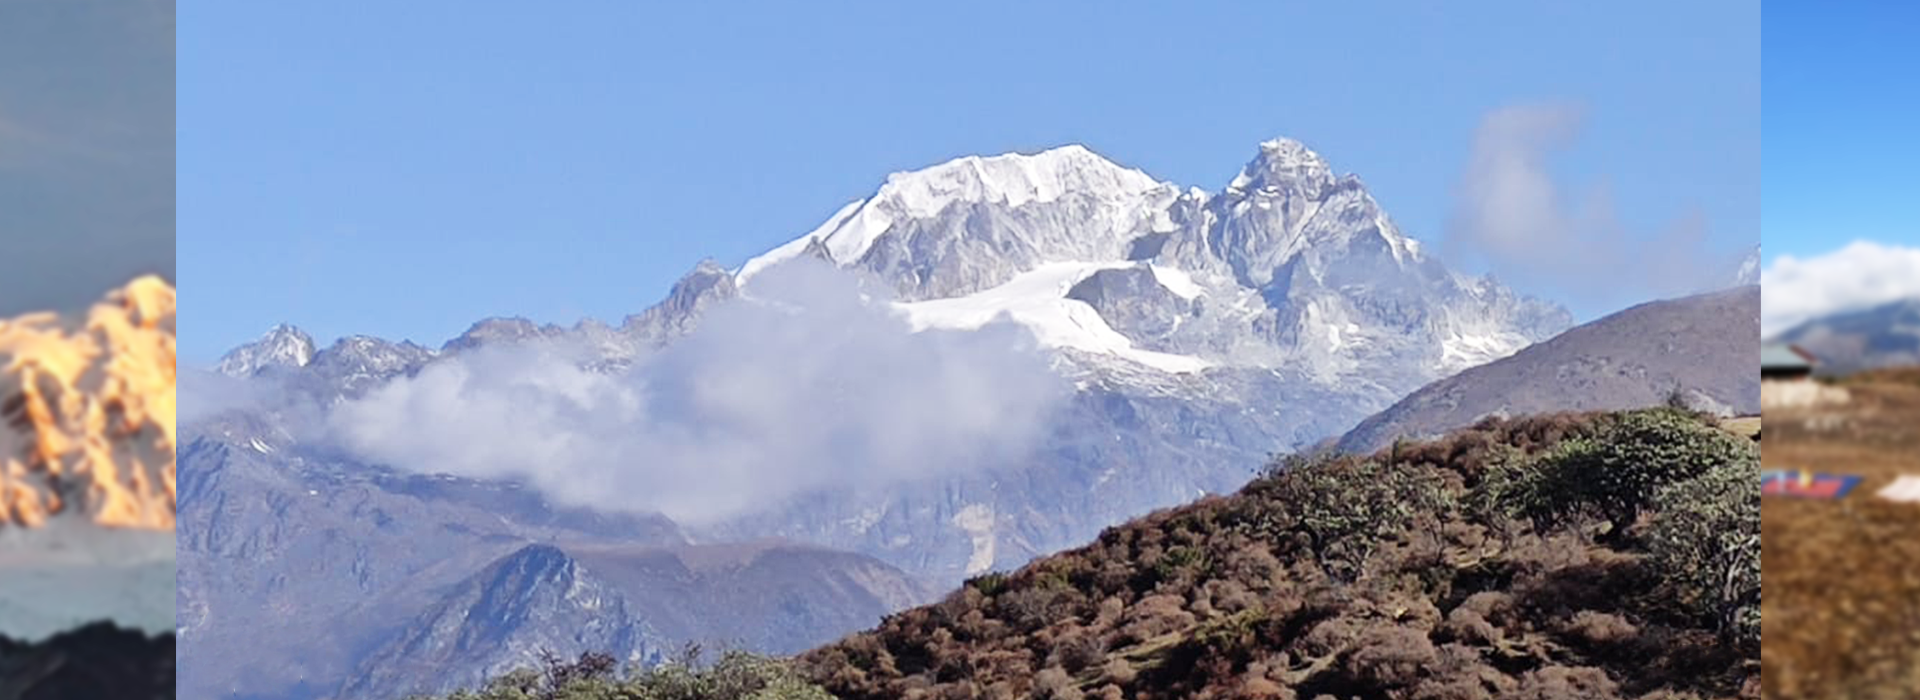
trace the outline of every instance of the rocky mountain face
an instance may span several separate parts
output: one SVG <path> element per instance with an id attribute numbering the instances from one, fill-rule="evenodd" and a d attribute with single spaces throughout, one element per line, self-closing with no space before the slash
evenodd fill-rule
<path id="1" fill-rule="evenodd" d="M 658 546 L 782 539 L 870 556 L 938 587 L 1080 543 L 1130 516 L 1240 487 L 1272 454 L 1335 436 L 1421 385 L 1553 337 L 1572 323 L 1564 309 L 1516 294 L 1492 280 L 1455 274 L 1400 231 L 1362 185 L 1296 141 L 1271 140 L 1219 193 L 1179 188 L 1073 145 L 1036 154 L 965 158 L 888 178 L 873 195 L 846 205 L 819 228 L 731 270 L 703 261 L 658 304 L 613 326 L 591 320 L 566 328 L 520 319 L 486 319 L 436 350 L 371 338 L 349 338 L 317 351 L 299 333 L 280 328 L 222 361 L 222 373 L 326 406 L 483 348 L 555 339 L 589 349 L 586 366 L 613 376 L 697 332 L 715 310 L 739 303 L 781 308 L 783 301 L 760 281 L 777 265 L 824 261 L 863 281 L 872 298 L 914 331 L 962 332 L 1011 324 L 1031 336 L 1076 390 L 1025 456 L 882 488 L 843 487 L 812 492 L 698 526 L 656 521 L 666 540 L 612 537 Z M 188 474 L 182 508 L 182 596 L 183 634 L 221 641 L 189 646 L 210 659 L 235 658 L 265 636 L 302 642 L 278 648 L 280 697 L 307 697 L 322 677 L 392 688 L 408 671 L 365 661 L 368 650 L 412 643 L 441 649 L 463 669 L 485 669 L 500 659 L 465 655 L 461 641 L 511 623 L 461 624 L 489 585 L 551 591 L 563 579 L 625 607 L 585 641 L 527 635 L 579 651 L 590 640 L 644 656 L 646 629 L 671 639 L 678 632 L 639 608 L 650 595 L 565 547 L 525 550 L 527 544 L 599 526 L 555 523 L 583 519 L 519 491 L 527 503 L 504 510 L 497 503 L 513 486 L 398 473 L 303 438 L 311 414 L 260 409 L 224 415 L 196 428 L 182 461 Z M 874 608 L 844 600 L 896 602 L 872 584 L 860 596 L 806 598 L 821 633 Z M 232 666 L 191 681 L 195 690 L 227 694 L 247 674 Z M 453 560 L 401 557 L 401 544 L 422 551 L 462 553 Z M 294 631 L 324 622 L 333 630 L 317 645 Z M 435 484 L 435 497 L 414 497 L 402 484 Z M 294 576 L 294 562 L 332 562 Z M 781 648 L 771 639 L 748 639 L 757 648 Z"/>
<path id="2" fill-rule="evenodd" d="M 1820 360 L 1816 371 L 1822 374 L 1844 374 L 1867 369 L 1920 364 L 1920 298 L 1896 301 L 1861 310 L 1840 313 L 1811 320 L 1780 334 L 1774 340 L 1795 345 L 1814 354 Z"/>
<path id="3" fill-rule="evenodd" d="M 703 640 L 710 644 L 759 649 L 778 654 L 794 654 L 824 639 L 818 631 L 857 629 L 878 619 L 875 612 L 897 610 L 930 600 L 936 592 L 867 557 L 786 543 L 764 543 L 684 547 L 527 545 L 503 557 L 457 585 L 448 596 L 420 615 L 403 634 L 369 655 L 342 694 L 351 697 L 401 697 L 410 692 L 440 692 L 477 685 L 484 679 L 522 666 L 542 649 L 596 649 L 630 662 L 654 664 L 672 657 L 680 649 L 664 647 L 663 640 Z M 487 625 L 472 625 L 471 620 L 498 621 Z"/>
<path id="4" fill-rule="evenodd" d="M 164 282 L 148 276 L 112 293 L 80 320 L 64 320 L 48 313 L 0 321 L 0 526 L 39 526 L 64 513 L 106 526 L 163 529 L 173 527 L 175 499 L 175 291 Z"/>
<path id="5" fill-rule="evenodd" d="M 1488 416 L 1505 417 L 1564 411 L 1622 410 L 1662 405 L 1675 395 L 1690 408 L 1725 415 L 1754 415 L 1760 413 L 1760 384 L 1753 357 L 1759 342 L 1760 287 L 1748 286 L 1725 291 L 1639 305 L 1583 325 L 1507 357 L 1429 384 L 1360 424 L 1337 441 L 1338 450 L 1363 454 L 1387 447 L 1400 438 L 1425 439 L 1473 424 Z"/>
<path id="6" fill-rule="evenodd" d="M 183 434 L 178 596 L 179 633 L 187 642 L 179 691 L 187 697 L 322 698 L 353 688 L 348 697 L 392 697 L 427 680 L 448 681 L 531 661 L 539 647 L 615 649 L 644 660 L 689 640 L 750 642 L 758 648 L 799 649 L 860 627 L 930 594 L 921 582 L 869 557 L 791 544 L 764 544 L 733 549 L 690 546 L 677 526 L 661 517 L 603 513 L 554 505 L 540 494 L 514 484 L 405 473 L 357 462 L 323 445 L 301 442 L 273 412 L 238 411 L 198 421 Z"/>

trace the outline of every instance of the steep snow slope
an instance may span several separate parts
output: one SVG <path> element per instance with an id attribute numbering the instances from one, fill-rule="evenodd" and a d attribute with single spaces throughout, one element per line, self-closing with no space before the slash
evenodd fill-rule
<path id="1" fill-rule="evenodd" d="M 1106 354 L 1168 372 L 1192 372 L 1211 366 L 1205 359 L 1138 349 L 1129 338 L 1113 330 L 1090 304 L 1066 297 L 1069 289 L 1098 270 L 1134 267 L 1130 262 L 1085 263 L 1069 262 L 1047 264 L 1019 275 L 1002 285 L 962 297 L 897 304 L 906 314 L 916 330 L 939 328 L 972 330 L 998 319 L 1009 318 L 1033 331 L 1042 347 L 1071 348 L 1092 353 Z M 1171 277 L 1191 296 L 1200 293 L 1183 273 L 1164 271 Z"/>

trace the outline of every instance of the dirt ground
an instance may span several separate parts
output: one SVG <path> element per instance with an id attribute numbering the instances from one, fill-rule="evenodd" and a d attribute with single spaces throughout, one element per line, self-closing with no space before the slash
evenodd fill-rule
<path id="1" fill-rule="evenodd" d="M 1766 469 L 1802 469 L 1867 477 L 1849 494 L 1838 502 L 1768 497 L 1763 500 L 1763 696 L 1780 700 L 1822 698 L 1920 698 L 1920 504 L 1891 503 L 1873 494 L 1901 474 L 1920 475 L 1920 370 L 1904 370 L 1844 381 L 1853 398 L 1848 404 L 1815 410 L 1768 411 L 1762 449 Z"/>

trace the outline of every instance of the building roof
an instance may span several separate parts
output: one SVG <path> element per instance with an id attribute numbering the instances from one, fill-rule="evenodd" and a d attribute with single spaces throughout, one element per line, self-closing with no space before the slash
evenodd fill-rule
<path id="1" fill-rule="evenodd" d="M 1761 362 L 1762 370 L 1793 370 L 1800 369 L 1811 370 L 1813 366 L 1811 359 L 1805 352 L 1791 346 L 1782 344 L 1766 344 L 1761 347 Z"/>

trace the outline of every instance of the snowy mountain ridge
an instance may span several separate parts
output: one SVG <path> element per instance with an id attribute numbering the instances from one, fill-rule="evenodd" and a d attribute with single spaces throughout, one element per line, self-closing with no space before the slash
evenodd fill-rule
<path id="1" fill-rule="evenodd" d="M 1108 160 L 1079 145 L 1035 153 L 961 158 L 914 173 L 895 173 L 873 197 L 851 203 L 816 229 L 740 266 L 733 283 L 749 293 L 752 278 L 771 265 L 808 254 L 888 283 L 917 328 L 975 328 L 1004 313 L 1048 344 L 1178 373 L 1219 366 L 1308 366 L 1327 382 L 1420 357 L 1419 374 L 1438 377 L 1504 356 L 1572 325 L 1564 309 L 1513 294 L 1492 280 L 1458 275 L 1424 254 L 1419 242 L 1402 234 L 1354 175 L 1337 175 L 1325 159 L 1298 141 L 1282 138 L 1261 143 L 1258 152 L 1218 195 L 1178 187 Z M 1095 309 L 1064 293 L 1097 273 L 1138 264 L 1159 289 L 1133 288 L 1133 295 L 1173 296 L 1189 305 L 1162 299 L 1157 322 L 1124 317 L 1140 309 Z"/>
<path id="2" fill-rule="evenodd" d="M 76 324 L 43 312 L 0 323 L 0 526 L 41 526 L 64 512 L 102 526 L 172 530 L 175 510 L 175 303 L 175 289 L 157 277 L 142 277 L 109 295 Z"/>
<path id="3" fill-rule="evenodd" d="M 973 204 L 995 204 L 1010 208 L 1052 203 L 1068 196 L 1089 197 L 1112 204 L 1115 209 L 1146 214 L 1155 194 L 1164 196 L 1173 187 L 1134 169 L 1124 168 L 1079 145 L 1068 145 L 1032 154 L 1012 153 L 988 157 L 968 156 L 918 171 L 892 173 L 873 196 L 849 203 L 813 231 L 746 262 L 734 276 L 740 285 L 768 266 L 802 255 L 811 243 L 819 240 L 833 261 L 856 261 L 867 254 L 876 241 L 899 223 L 936 217 L 948 208 Z M 1122 216 L 1118 221 L 1100 222 L 1088 232 L 1100 236 L 1118 235 L 1133 223 Z"/>
<path id="4" fill-rule="evenodd" d="M 311 337 L 299 329 L 287 324 L 280 324 L 271 329 L 255 342 L 234 349 L 221 358 L 216 367 L 217 372 L 230 376 L 249 376 L 264 368 L 273 366 L 302 367 L 309 363 L 316 352 L 316 347 Z"/>

